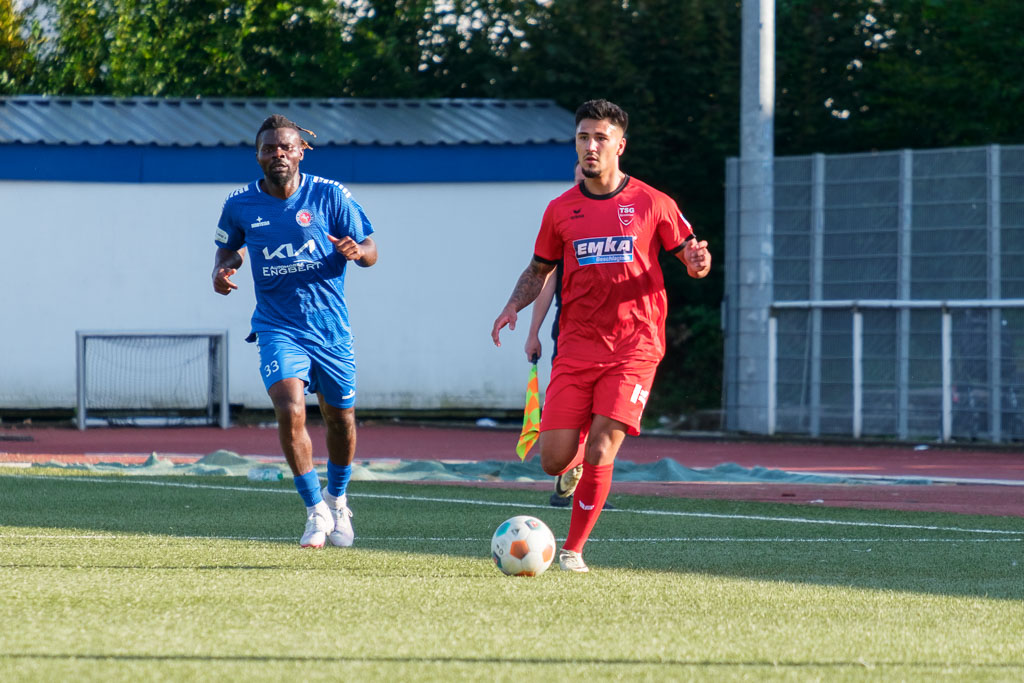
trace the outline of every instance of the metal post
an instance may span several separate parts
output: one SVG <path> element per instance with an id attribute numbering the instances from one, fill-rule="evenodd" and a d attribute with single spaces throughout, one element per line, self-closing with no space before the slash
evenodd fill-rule
<path id="1" fill-rule="evenodd" d="M 942 443 L 951 441 L 952 423 L 952 354 L 951 331 L 952 327 L 950 310 L 944 306 L 941 315 L 941 370 L 942 392 Z"/>
<path id="2" fill-rule="evenodd" d="M 1001 299 L 1001 233 L 1000 146 L 991 144 L 987 151 L 987 166 L 988 202 L 987 221 L 988 243 L 988 298 L 995 300 Z M 1002 441 L 1002 343 L 1002 309 L 994 308 L 989 311 L 988 322 L 988 358 L 989 398 L 988 407 L 990 431 L 990 438 L 997 443 Z"/>
<path id="3" fill-rule="evenodd" d="M 898 266 L 898 297 L 905 301 L 911 299 L 912 230 L 913 174 L 913 151 L 904 149 L 900 158 L 900 166 Z M 901 308 L 899 314 L 899 323 L 897 343 L 898 380 L 897 385 L 898 400 L 897 419 L 897 431 L 899 438 L 904 440 L 909 437 L 909 412 L 910 408 L 909 393 L 910 378 L 909 367 L 911 320 L 911 311 L 907 308 Z"/>
<path id="4" fill-rule="evenodd" d="M 77 403 L 77 426 L 79 430 L 85 430 L 87 425 L 86 406 L 85 347 L 85 340 L 81 333 L 76 331 L 76 381 Z"/>
<path id="5" fill-rule="evenodd" d="M 853 404 L 852 429 L 854 438 L 860 438 L 862 434 L 863 418 L 863 313 L 854 307 L 852 319 L 852 376 Z"/>
<path id="6" fill-rule="evenodd" d="M 767 435 L 775 435 L 777 422 L 777 395 L 778 333 L 778 319 L 774 314 L 769 317 L 768 324 L 768 372 L 767 377 L 768 391 L 767 414 Z"/>
<path id="7" fill-rule="evenodd" d="M 220 384 L 221 388 L 220 401 L 220 428 L 225 429 L 230 427 L 229 383 L 228 382 L 229 377 L 228 360 L 229 356 L 228 351 L 228 333 L 226 329 L 220 339 L 219 359 L 220 367 Z"/>
<path id="8" fill-rule="evenodd" d="M 823 299 L 824 265 L 824 234 L 825 174 L 825 154 L 814 154 L 812 164 L 812 210 L 811 233 L 811 279 L 810 298 L 815 301 Z M 810 312 L 811 357 L 810 384 L 810 435 L 816 437 L 821 434 L 821 406 L 822 312 L 820 308 L 813 308 Z"/>
<path id="9" fill-rule="evenodd" d="M 739 429 L 739 418 L 742 408 L 738 389 L 739 383 L 739 334 L 745 328 L 740 319 L 739 307 L 742 300 L 739 264 L 739 215 L 739 166 L 737 158 L 729 158 L 726 163 L 726 181 L 727 187 L 725 215 L 725 258 L 722 266 L 725 271 L 725 290 L 722 320 L 724 334 L 723 405 L 726 429 L 732 431 Z"/>
<path id="10" fill-rule="evenodd" d="M 768 427 L 767 345 L 769 312 L 772 301 L 774 152 L 773 137 L 775 58 L 775 0 L 744 0 L 742 10 L 741 122 L 740 140 L 741 146 L 739 184 L 740 196 L 738 280 L 739 296 L 735 304 L 739 308 L 737 399 L 745 402 L 739 407 L 738 426 L 741 431 L 766 434 Z"/>

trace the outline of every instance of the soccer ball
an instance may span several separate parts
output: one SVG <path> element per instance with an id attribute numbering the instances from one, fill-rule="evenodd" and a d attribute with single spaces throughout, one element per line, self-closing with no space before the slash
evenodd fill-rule
<path id="1" fill-rule="evenodd" d="M 552 562 L 555 554 L 555 539 L 549 527 L 543 521 L 531 516 L 522 515 L 510 518 L 499 526 L 492 537 L 491 546 L 492 559 L 498 568 L 507 575 L 522 576 L 536 576 L 544 572 Z"/>

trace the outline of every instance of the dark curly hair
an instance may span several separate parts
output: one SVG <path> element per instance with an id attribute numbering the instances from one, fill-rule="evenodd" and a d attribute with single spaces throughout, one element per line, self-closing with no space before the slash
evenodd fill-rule
<path id="1" fill-rule="evenodd" d="M 264 131 L 272 129 L 289 128 L 293 129 L 301 133 L 306 133 L 315 138 L 316 134 L 312 131 L 301 127 L 286 117 L 280 114 L 274 114 L 264 120 L 257 133 L 255 139 L 257 147 L 259 146 L 259 140 L 260 136 Z M 312 146 L 304 139 L 302 139 L 302 149 L 312 149 Z"/>

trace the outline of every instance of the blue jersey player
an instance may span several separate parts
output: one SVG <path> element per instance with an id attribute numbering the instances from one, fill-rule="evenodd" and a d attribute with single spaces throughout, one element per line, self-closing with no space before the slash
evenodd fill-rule
<path id="1" fill-rule="evenodd" d="M 256 134 L 257 160 L 265 176 L 232 193 L 226 200 L 217 229 L 213 285 L 215 291 L 225 296 L 238 287 L 231 279 L 249 252 L 256 298 L 249 341 L 257 342 L 261 373 L 277 417 L 280 443 L 307 511 L 307 522 L 300 542 L 302 547 L 351 546 L 355 537 L 346 495 L 356 443 L 354 407 L 356 393 L 355 366 L 343 281 L 348 261 L 367 268 L 378 261 L 371 223 L 345 187 L 334 181 L 300 173 L 299 164 L 309 146 L 299 133 L 306 131 L 282 115 L 273 115 L 265 120 Z M 327 429 L 327 485 L 323 490 L 313 465 L 311 440 L 306 427 L 305 391 L 316 394 Z"/>

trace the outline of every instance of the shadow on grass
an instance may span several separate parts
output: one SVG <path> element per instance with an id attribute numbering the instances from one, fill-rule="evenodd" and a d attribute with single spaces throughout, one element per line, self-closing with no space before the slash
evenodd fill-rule
<path id="1" fill-rule="evenodd" d="M 616 495 L 617 509 L 604 512 L 585 551 L 593 572 L 606 568 L 693 573 L 761 580 L 1019 600 L 1024 598 L 1024 519 L 934 513 L 862 510 L 729 501 L 677 499 Z M 238 477 L 165 477 L 29 476 L 0 474 L 0 496 L 4 501 L 0 525 L 116 533 L 257 540 L 296 546 L 304 523 L 304 509 L 290 483 L 252 483 Z M 509 489 L 371 482 L 357 482 L 349 489 L 359 549 L 487 559 L 491 532 L 505 519 L 517 514 L 533 514 L 546 521 L 559 539 L 564 539 L 571 511 L 547 506 L 547 493 Z M 247 565 L 238 569 L 255 570 L 269 567 Z"/>

